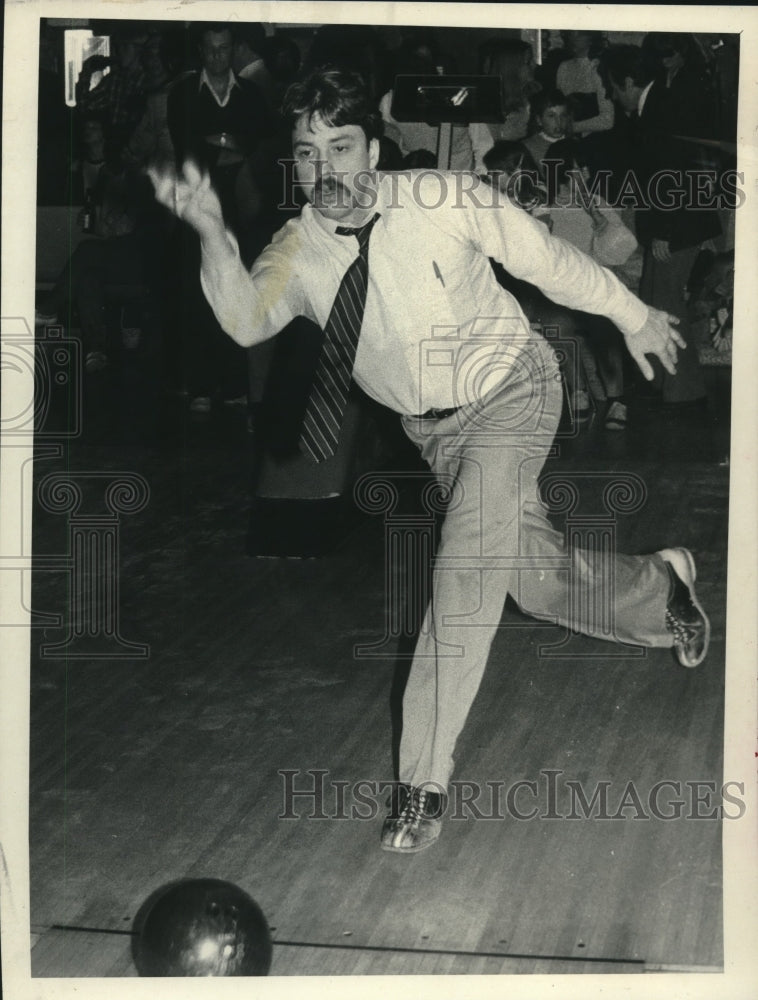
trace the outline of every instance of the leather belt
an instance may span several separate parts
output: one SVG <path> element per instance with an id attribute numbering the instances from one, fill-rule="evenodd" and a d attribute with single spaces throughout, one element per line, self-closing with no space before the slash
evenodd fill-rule
<path id="1" fill-rule="evenodd" d="M 460 406 L 444 409 L 437 409 L 433 408 L 420 415 L 413 415 L 413 419 L 434 419 L 436 420 L 443 419 L 452 415 L 457 412 L 463 407 Z"/>

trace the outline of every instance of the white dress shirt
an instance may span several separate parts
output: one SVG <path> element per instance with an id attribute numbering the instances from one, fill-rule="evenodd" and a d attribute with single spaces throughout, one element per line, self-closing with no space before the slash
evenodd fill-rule
<path id="1" fill-rule="evenodd" d="M 198 89 L 201 89 L 204 85 L 209 91 L 218 105 L 223 108 L 228 104 L 233 87 L 238 86 L 234 73 L 230 68 L 228 75 L 223 94 L 219 95 L 213 87 L 208 76 L 207 72 L 204 68 L 200 75 Z"/>
<path id="2" fill-rule="evenodd" d="M 550 236 L 548 229 L 473 175 L 422 172 L 376 175 L 375 206 L 381 217 L 373 228 L 369 246 L 369 283 L 353 378 L 368 395 L 401 414 L 421 414 L 432 408 L 449 408 L 479 399 L 506 376 L 529 336 L 528 323 L 517 301 L 498 284 L 488 258 L 495 258 L 515 277 L 534 284 L 560 305 L 609 317 L 626 335 L 636 333 L 647 321 L 648 309 L 608 271 L 564 241 Z M 273 336 L 298 315 L 309 317 L 324 329 L 341 280 L 359 251 L 356 238 L 335 234 L 337 225 L 306 204 L 298 218 L 288 221 L 247 272 L 237 254 L 220 261 L 204 254 L 200 280 L 222 328 L 239 343 L 247 346 Z M 474 191 L 479 205 L 464 190 L 478 184 Z"/>

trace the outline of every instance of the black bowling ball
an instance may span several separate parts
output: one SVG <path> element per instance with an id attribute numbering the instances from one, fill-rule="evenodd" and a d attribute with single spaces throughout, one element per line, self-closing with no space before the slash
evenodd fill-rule
<path id="1" fill-rule="evenodd" d="M 147 912 L 136 943 L 135 962 L 140 975 L 155 977 L 220 976 L 265 976 L 269 972 L 272 954 L 272 942 L 266 918 L 258 905 L 248 894 L 232 883 L 216 879 L 195 879 L 180 882 L 159 893 Z"/>

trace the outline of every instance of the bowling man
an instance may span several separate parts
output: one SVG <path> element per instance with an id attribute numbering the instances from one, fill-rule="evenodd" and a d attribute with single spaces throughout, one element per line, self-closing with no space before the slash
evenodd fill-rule
<path id="1" fill-rule="evenodd" d="M 377 173 L 381 121 L 358 76 L 335 69 L 318 70 L 289 89 L 284 108 L 291 124 L 296 174 L 308 200 L 299 216 L 282 227 L 248 273 L 242 264 L 233 238 L 224 228 L 219 202 L 207 178 L 188 162 L 180 176 L 153 173 L 157 198 L 198 231 L 202 246 L 201 281 L 222 328 L 239 344 L 250 346 L 273 336 L 299 314 L 323 326 L 325 340 L 302 430 L 301 449 L 315 461 L 329 461 L 336 447 L 350 379 L 376 400 L 401 414 L 403 429 L 440 480 L 455 487 L 441 530 L 430 600 L 404 695 L 399 784 L 380 836 L 385 850 L 413 853 L 429 846 L 439 836 L 456 744 L 477 691 L 508 593 L 532 616 L 590 632 L 589 610 L 575 611 L 569 581 L 596 595 L 613 593 L 614 638 L 647 647 L 672 647 L 681 665 L 694 668 L 706 655 L 711 628 L 694 592 L 695 565 L 687 549 L 667 549 L 644 557 L 615 554 L 611 570 L 599 570 L 579 551 L 566 552 L 563 536 L 552 529 L 537 496 L 537 479 L 559 422 L 562 389 L 553 349 L 528 324 L 517 302 L 494 280 L 490 257 L 564 307 L 604 315 L 618 327 L 645 378 L 653 377 L 648 354 L 674 373 L 681 341 L 673 317 L 644 305 L 609 273 L 504 198 L 493 204 L 471 175 Z M 571 573 L 554 568 L 571 560 Z"/>

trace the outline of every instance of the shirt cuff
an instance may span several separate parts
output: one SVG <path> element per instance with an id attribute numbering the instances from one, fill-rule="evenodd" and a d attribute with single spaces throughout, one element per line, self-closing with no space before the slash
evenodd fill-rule
<path id="1" fill-rule="evenodd" d="M 633 336 L 639 333 L 648 322 L 649 312 L 648 306 L 630 292 L 629 294 L 632 300 L 629 304 L 629 308 L 623 324 L 617 323 L 622 333 L 627 336 Z"/>
<path id="2" fill-rule="evenodd" d="M 241 265 L 238 242 L 231 231 L 226 229 L 226 237 L 233 254 L 220 261 L 213 259 L 201 245 L 201 266 L 200 271 L 201 285 L 206 296 L 212 305 L 213 293 L 217 293 L 222 290 L 228 279 L 236 277 Z"/>

